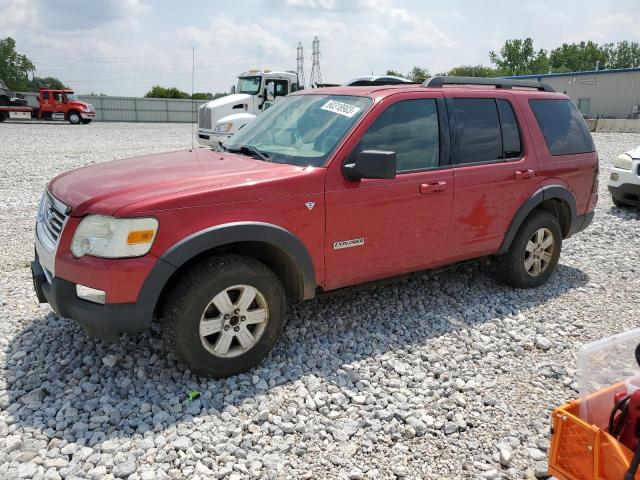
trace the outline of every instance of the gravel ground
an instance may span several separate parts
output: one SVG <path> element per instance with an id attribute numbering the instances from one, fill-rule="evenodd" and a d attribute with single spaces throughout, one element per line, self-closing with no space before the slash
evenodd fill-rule
<path id="1" fill-rule="evenodd" d="M 205 380 L 184 372 L 162 346 L 156 327 L 149 334 L 127 337 L 118 345 L 86 337 L 80 328 L 36 303 L 29 272 L 36 204 L 48 179 L 70 168 L 110 159 L 188 147 L 190 125 L 120 124 L 97 123 L 86 127 L 61 124 L 0 124 L 0 223 L 5 226 L 0 232 L 0 478 L 242 479 L 247 478 L 531 478 L 545 474 L 550 408 L 576 396 L 576 350 L 584 343 L 637 326 L 640 311 L 637 251 L 640 238 L 640 212 L 614 209 L 605 186 L 612 157 L 640 143 L 640 134 L 595 134 L 601 159 L 600 200 L 593 226 L 565 243 L 558 271 L 546 287 L 520 292 L 496 283 L 489 263 L 483 261 L 337 293 L 289 307 L 289 324 L 278 346 L 259 369 L 223 381 Z M 200 399 L 189 401 L 184 396 L 193 389 L 203 393 Z"/>

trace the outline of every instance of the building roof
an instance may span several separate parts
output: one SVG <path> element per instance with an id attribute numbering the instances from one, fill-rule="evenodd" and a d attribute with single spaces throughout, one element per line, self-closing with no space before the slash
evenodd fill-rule
<path id="1" fill-rule="evenodd" d="M 612 69 L 606 70 L 592 70 L 588 71 L 566 72 L 554 73 L 540 74 L 522 75 L 502 77 L 502 78 L 517 79 L 534 79 L 547 78 L 569 76 L 594 75 L 596 74 L 619 73 L 636 72 L 640 72 L 640 67 L 635 67 L 633 68 Z"/>

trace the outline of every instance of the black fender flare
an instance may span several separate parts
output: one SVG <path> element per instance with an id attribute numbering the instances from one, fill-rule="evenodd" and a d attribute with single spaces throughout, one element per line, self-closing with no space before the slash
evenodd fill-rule
<path id="1" fill-rule="evenodd" d="M 138 298 L 138 304 L 151 305 L 156 304 L 163 289 L 173 274 L 184 264 L 198 255 L 217 247 L 238 242 L 262 242 L 277 247 L 291 257 L 297 268 L 302 285 L 300 285 L 301 299 L 309 299 L 314 297 L 316 288 L 315 273 L 311 257 L 302 241 L 291 232 L 277 225 L 260 222 L 233 222 L 212 227 L 199 231 L 181 240 L 166 251 L 158 260 L 145 281 Z"/>
<path id="2" fill-rule="evenodd" d="M 577 223 L 577 213 L 576 200 L 574 196 L 566 187 L 558 185 L 550 185 L 537 190 L 517 211 L 505 235 L 501 246 L 497 254 L 502 255 L 508 251 L 514 238 L 524 221 L 531 212 L 544 201 L 555 198 L 563 201 L 569 205 L 571 218 L 569 232 L 569 237 L 575 230 L 575 226 Z"/>

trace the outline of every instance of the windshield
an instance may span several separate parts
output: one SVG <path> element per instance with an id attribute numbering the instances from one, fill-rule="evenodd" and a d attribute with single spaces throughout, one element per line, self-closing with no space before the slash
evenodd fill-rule
<path id="1" fill-rule="evenodd" d="M 237 93 L 241 93 L 253 95 L 259 93 L 262 77 L 260 76 L 253 76 L 251 77 L 239 77 L 237 89 Z"/>
<path id="2" fill-rule="evenodd" d="M 70 101 L 74 101 L 78 99 L 77 95 L 73 93 L 65 93 L 66 98 Z"/>
<path id="3" fill-rule="evenodd" d="M 286 97 L 276 103 L 264 113 L 233 136 L 229 148 L 236 149 L 243 145 L 254 147 L 274 162 L 302 166 L 322 166 L 339 142 L 373 102 L 367 97 L 309 94 Z"/>

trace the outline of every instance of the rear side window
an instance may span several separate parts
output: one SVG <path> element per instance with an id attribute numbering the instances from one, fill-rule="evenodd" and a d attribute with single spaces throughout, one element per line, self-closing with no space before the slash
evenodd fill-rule
<path id="1" fill-rule="evenodd" d="M 521 141 L 517 122 L 511 105 L 509 101 L 498 98 L 497 102 L 502 130 L 502 138 L 504 157 L 506 159 L 518 158 L 521 154 Z"/>
<path id="2" fill-rule="evenodd" d="M 359 151 L 370 150 L 392 151 L 396 153 L 397 168 L 398 172 L 426 169 L 439 166 L 439 127 L 436 103 L 435 99 L 417 99 L 400 101 L 387 108 L 374 122 L 360 140 Z"/>
<path id="3" fill-rule="evenodd" d="M 42 97 L 43 95 L 43 99 L 48 100 L 49 98 L 49 92 L 43 92 Z"/>
<path id="4" fill-rule="evenodd" d="M 461 98 L 453 98 L 452 102 L 455 121 L 455 147 L 452 163 L 457 164 L 477 163 L 497 160 L 503 158 L 500 122 L 495 99 Z"/>
<path id="5" fill-rule="evenodd" d="M 595 151 L 595 147 L 588 129 L 580 113 L 571 101 L 562 99 L 530 99 L 529 103 L 535 116 L 548 148 L 552 155 L 568 155 Z"/>

